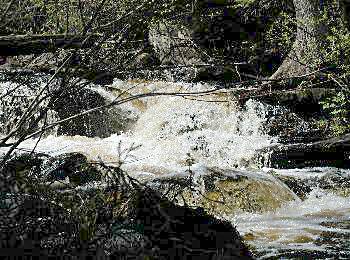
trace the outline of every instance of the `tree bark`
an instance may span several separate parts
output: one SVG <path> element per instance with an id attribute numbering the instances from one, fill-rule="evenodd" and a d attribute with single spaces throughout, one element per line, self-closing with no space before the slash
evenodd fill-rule
<path id="1" fill-rule="evenodd" d="M 279 68 L 271 77 L 271 79 L 279 79 L 300 76 L 311 72 L 317 69 L 323 62 L 321 49 L 324 49 L 324 45 L 323 40 L 327 34 L 327 26 L 323 23 L 319 21 L 322 8 L 329 7 L 334 4 L 334 0 L 326 0 L 322 1 L 318 0 L 293 0 L 296 16 L 297 28 L 296 39 L 288 55 L 284 60 Z M 337 14 L 332 14 L 340 18 L 344 18 L 344 15 L 339 13 Z M 338 12 L 345 12 L 344 9 L 339 9 Z"/>

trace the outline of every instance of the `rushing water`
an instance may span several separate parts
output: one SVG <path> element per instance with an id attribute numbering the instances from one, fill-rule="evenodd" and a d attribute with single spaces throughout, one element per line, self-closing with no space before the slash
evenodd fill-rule
<path id="1" fill-rule="evenodd" d="M 237 215 L 231 216 L 232 221 L 236 224 L 240 232 L 245 238 L 248 243 L 253 246 L 262 259 L 277 256 L 288 258 L 296 257 L 326 258 L 336 258 L 349 259 L 350 255 L 350 200 L 349 196 L 339 195 L 335 193 L 336 188 L 328 190 L 321 189 L 316 185 L 304 200 L 289 202 L 274 212 L 270 212 L 262 214 L 254 213 L 244 213 Z M 296 176 L 305 181 L 316 178 L 320 178 L 326 174 L 333 173 L 339 173 L 340 170 L 335 168 L 311 168 L 307 169 L 285 170 L 275 170 L 277 174 L 288 176 Z M 350 171 L 342 170 L 342 173 L 349 175 Z"/>
<path id="2" fill-rule="evenodd" d="M 264 134 L 264 122 L 269 111 L 273 108 L 251 100 L 246 103 L 243 109 L 238 108 L 227 93 L 222 92 L 215 95 L 198 95 L 194 98 L 169 96 L 144 99 L 125 104 L 121 108 L 128 112 L 130 116 L 138 119 L 135 125 L 127 132 L 112 135 L 107 138 L 91 138 L 79 136 L 59 136 L 51 135 L 43 138 L 35 150 L 53 155 L 69 152 L 80 152 L 86 155 L 92 160 L 100 160 L 113 164 L 121 164 L 124 169 L 136 176 L 143 174 L 156 175 L 182 173 L 187 170 L 189 157 L 194 165 L 193 169 L 203 167 L 219 167 L 223 169 L 242 168 L 254 168 L 262 174 L 269 174 L 250 162 L 257 150 L 276 143 L 277 139 Z M 316 184 L 304 200 L 297 200 L 287 203 L 276 211 L 264 213 L 254 213 L 238 212 L 233 215 L 222 216 L 232 221 L 259 257 L 264 258 L 275 256 L 283 256 L 290 258 L 303 255 L 317 257 L 350 257 L 350 223 L 350 195 L 338 195 L 331 190 L 322 190 Z M 170 83 L 166 82 L 138 83 L 116 81 L 112 87 L 126 91 L 128 95 L 158 91 L 203 91 L 213 87 L 201 84 Z M 287 171 L 275 170 L 275 174 L 295 176 L 305 179 L 317 177 L 328 172 L 337 171 L 337 169 L 323 168 L 315 170 L 311 169 L 291 170 Z M 101 88 L 94 89 L 110 100 L 114 100 L 117 94 Z M 27 140 L 20 145 L 19 149 L 29 150 L 34 147 L 36 140 Z"/>

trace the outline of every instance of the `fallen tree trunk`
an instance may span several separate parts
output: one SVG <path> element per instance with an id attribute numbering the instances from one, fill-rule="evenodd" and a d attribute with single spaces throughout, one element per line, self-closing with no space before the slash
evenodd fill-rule
<path id="1" fill-rule="evenodd" d="M 108 85 L 113 83 L 114 75 L 108 71 L 96 69 L 91 67 L 82 67 L 69 70 L 63 70 L 56 73 L 55 68 L 41 68 L 25 69 L 17 68 L 0 70 L 0 74 L 4 74 L 9 77 L 30 76 L 40 73 L 49 74 L 47 75 L 52 75 L 56 74 L 57 76 L 61 77 L 69 75 L 69 76 L 74 77 L 85 79 L 95 84 Z"/>
<path id="2" fill-rule="evenodd" d="M 53 52 L 60 48 L 65 49 L 74 49 L 89 48 L 93 47 L 94 43 L 97 39 L 102 36 L 94 34 L 84 35 L 74 35 L 56 34 L 54 35 L 18 35 L 0 36 L 0 56 L 14 56 L 35 54 L 39 54 L 49 52 Z"/>
<path id="3" fill-rule="evenodd" d="M 269 147 L 259 151 L 259 160 L 263 165 L 274 168 L 291 168 L 314 167 L 319 167 L 330 166 L 344 168 L 350 168 L 350 133 L 341 136 L 315 142 L 307 143 L 302 143 L 287 145 L 278 145 L 271 147 Z M 269 156 L 260 156 L 267 154 Z"/>
<path id="4" fill-rule="evenodd" d="M 243 103 L 250 99 L 258 100 L 267 104 L 274 105 L 278 104 L 287 107 L 292 111 L 304 115 L 302 116 L 310 115 L 320 112 L 321 108 L 320 102 L 326 97 L 334 95 L 338 92 L 335 88 L 319 87 L 316 88 L 301 89 L 281 90 L 274 90 L 270 92 L 261 90 L 251 91 L 241 91 L 237 93 L 238 98 L 242 104 Z"/>

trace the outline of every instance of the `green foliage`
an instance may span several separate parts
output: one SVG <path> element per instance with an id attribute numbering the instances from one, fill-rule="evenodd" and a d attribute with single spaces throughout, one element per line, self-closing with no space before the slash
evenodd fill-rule
<path id="1" fill-rule="evenodd" d="M 256 0 L 236 0 L 235 3 L 235 7 L 246 7 L 256 2 Z"/>
<path id="2" fill-rule="evenodd" d="M 268 42 L 270 42 L 271 46 L 272 46 L 277 49 L 281 52 L 283 53 L 287 53 L 292 45 L 294 41 L 296 28 L 296 26 L 293 15 L 291 14 L 283 11 L 278 14 L 273 23 L 268 30 L 266 34 L 266 38 Z"/>
<path id="3" fill-rule="evenodd" d="M 346 21 L 340 15 L 340 10 L 334 9 L 335 7 L 330 4 L 330 5 L 322 11 L 318 22 L 322 27 L 324 38 L 322 39 L 323 43 L 322 47 L 320 51 L 323 57 L 323 62 L 327 64 L 331 64 L 335 65 L 343 71 L 350 71 L 349 65 L 350 43 L 350 34 L 348 30 L 346 25 Z M 338 13 L 339 15 L 333 15 Z"/>
<path id="4" fill-rule="evenodd" d="M 343 90 L 334 95 L 330 96 L 326 98 L 320 102 L 325 112 L 327 112 L 330 118 L 330 126 L 331 130 L 334 135 L 340 135 L 346 133 L 350 131 L 350 92 Z"/>
<path id="5" fill-rule="evenodd" d="M 331 5 L 323 11 L 319 22 L 324 24 L 326 32 L 323 41 L 323 48 L 320 50 L 323 57 L 324 64 L 330 65 L 334 68 L 337 68 L 332 73 L 328 74 L 328 78 L 334 83 L 339 92 L 337 94 L 327 97 L 323 100 L 320 103 L 322 107 L 329 117 L 331 130 L 334 135 L 340 135 L 350 131 L 350 93 L 348 85 L 350 72 L 350 62 L 349 58 L 350 52 L 350 34 L 343 19 L 343 17 L 333 16 L 332 7 L 335 7 Z"/>

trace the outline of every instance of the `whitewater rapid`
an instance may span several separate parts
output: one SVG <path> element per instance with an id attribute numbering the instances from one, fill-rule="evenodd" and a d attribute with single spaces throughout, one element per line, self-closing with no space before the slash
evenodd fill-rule
<path id="1" fill-rule="evenodd" d="M 126 171 L 134 175 L 159 175 L 183 173 L 191 166 L 194 170 L 206 167 L 217 167 L 224 169 L 241 168 L 264 173 L 252 160 L 258 150 L 277 143 L 277 138 L 267 135 L 263 129 L 269 113 L 274 108 L 250 99 L 242 108 L 231 99 L 229 91 L 224 90 L 210 95 L 197 95 L 189 97 L 171 96 L 160 96 L 138 100 L 120 105 L 120 108 L 133 119 L 137 119 L 135 124 L 127 131 L 114 134 L 106 138 L 75 136 L 58 136 L 54 134 L 43 137 L 34 150 L 54 156 L 70 152 L 80 152 L 92 160 L 120 166 Z M 282 250 L 305 250 L 321 252 L 331 251 L 336 255 L 338 249 L 324 242 L 318 242 L 325 233 L 340 234 L 345 237 L 350 234 L 349 228 L 337 227 L 336 223 L 350 223 L 350 199 L 315 187 L 306 199 L 289 202 L 275 211 L 264 213 L 256 213 L 238 212 L 233 215 L 222 216 L 236 225 L 238 230 L 252 246 L 266 258 L 277 255 Z M 199 92 L 214 88 L 208 84 L 193 84 L 178 82 L 128 82 L 116 80 L 111 87 L 118 90 L 114 92 L 101 87 L 91 87 L 111 102 L 120 96 L 120 91 L 124 92 L 124 97 L 145 93 L 164 92 Z M 339 169 L 331 168 L 313 169 L 275 170 L 277 174 L 305 178 L 318 177 Z M 24 141 L 18 148 L 17 152 L 31 151 L 37 142 L 36 138 Z M 328 226 L 324 223 L 332 223 L 336 226 Z M 0 152 L 5 152 L 7 148 L 1 148 Z M 343 249 L 350 254 L 350 249 Z"/>

